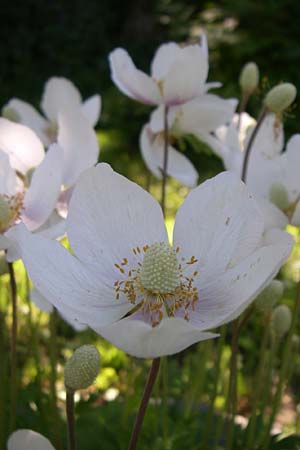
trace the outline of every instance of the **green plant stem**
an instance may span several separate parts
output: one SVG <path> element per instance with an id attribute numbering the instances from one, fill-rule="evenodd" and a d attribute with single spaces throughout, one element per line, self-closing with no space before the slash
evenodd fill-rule
<path id="1" fill-rule="evenodd" d="M 68 439 L 68 450 L 76 450 L 75 426 L 75 418 L 74 397 L 74 391 L 71 391 L 67 390 L 66 393 L 66 413 L 67 417 Z"/>
<path id="2" fill-rule="evenodd" d="M 148 378 L 140 405 L 138 413 L 135 421 L 130 440 L 128 447 L 128 450 L 135 450 L 137 445 L 138 440 L 142 426 L 145 414 L 149 401 L 152 390 L 157 376 L 160 364 L 160 358 L 156 358 L 152 360 L 152 364 Z"/>
<path id="3" fill-rule="evenodd" d="M 279 375 L 279 378 L 274 398 L 272 404 L 272 409 L 265 433 L 265 436 L 263 441 L 262 450 L 267 450 L 269 446 L 271 434 L 271 430 L 277 413 L 281 402 L 282 394 L 284 387 L 287 373 L 288 369 L 288 364 L 290 363 L 291 341 L 293 335 L 296 327 L 297 322 L 300 309 L 300 281 L 298 281 L 297 286 L 296 293 L 296 297 L 292 314 L 292 323 L 286 338 L 284 347 Z"/>
<path id="4" fill-rule="evenodd" d="M 164 105 L 164 157 L 163 161 L 162 180 L 161 202 L 161 204 L 162 210 L 165 217 L 166 201 L 166 186 L 167 178 L 168 158 L 169 136 L 168 123 L 168 107 Z"/>
<path id="5" fill-rule="evenodd" d="M 17 330 L 18 326 L 17 317 L 17 289 L 15 276 L 14 267 L 12 262 L 8 262 L 8 266 L 9 274 L 11 295 L 12 307 L 12 316 L 11 339 L 11 362 L 10 387 L 11 385 L 10 394 L 10 431 L 14 431 L 16 428 L 16 419 L 17 397 Z"/>
<path id="6" fill-rule="evenodd" d="M 267 114 L 267 109 L 265 108 L 264 107 L 259 116 L 255 127 L 251 135 L 247 146 L 244 152 L 244 157 L 241 176 L 242 181 L 246 182 L 247 173 L 249 160 L 250 155 L 255 138 Z"/>
<path id="7" fill-rule="evenodd" d="M 246 440 L 245 450 L 247 449 L 252 450 L 254 442 L 257 417 L 257 408 L 260 397 L 262 392 L 262 388 L 266 388 L 265 387 L 262 382 L 263 375 L 266 362 L 266 351 L 268 344 L 270 315 L 266 316 L 263 325 L 264 329 L 260 348 L 259 358 L 259 362 L 258 367 L 253 385 L 252 410 L 251 416 L 247 431 Z"/>
<path id="8" fill-rule="evenodd" d="M 210 437 L 212 425 L 214 409 L 215 401 L 217 396 L 221 364 L 221 360 L 224 342 L 225 340 L 225 334 L 226 326 L 222 326 L 220 333 L 220 337 L 218 340 L 216 356 L 215 364 L 214 368 L 215 370 L 215 374 L 213 387 L 210 399 L 210 403 L 205 426 L 204 429 L 204 434 L 202 446 L 203 450 L 207 450 Z"/>
<path id="9" fill-rule="evenodd" d="M 57 390 L 56 386 L 57 380 L 57 317 L 57 313 L 55 309 L 50 314 L 49 324 L 50 330 L 50 340 L 49 344 L 50 362 L 50 400 L 51 418 L 52 426 L 54 437 L 54 441 L 56 448 L 61 448 L 60 435 L 60 426 L 58 413 L 57 406 Z"/>

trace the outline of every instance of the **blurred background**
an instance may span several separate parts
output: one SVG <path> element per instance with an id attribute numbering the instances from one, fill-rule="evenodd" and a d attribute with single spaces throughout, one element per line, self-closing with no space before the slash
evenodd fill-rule
<path id="1" fill-rule="evenodd" d="M 95 93 L 102 94 L 103 110 L 97 129 L 101 146 L 100 160 L 110 162 L 115 169 L 142 184 L 146 184 L 146 171 L 139 152 L 138 139 L 141 127 L 149 118 L 150 108 L 134 102 L 121 94 L 110 79 L 107 55 L 117 46 L 125 47 L 138 67 L 148 71 L 156 47 L 166 41 L 196 41 L 204 30 L 207 34 L 210 56 L 209 81 L 221 81 L 224 86 L 214 92 L 226 98 L 239 96 L 238 79 L 242 64 L 255 60 L 261 71 L 261 87 L 250 101 L 248 111 L 256 117 L 266 90 L 280 81 L 290 81 L 300 88 L 300 2 L 296 0 L 242 0 L 201 2 L 193 0 L 107 0 L 67 1 L 15 0 L 0 7 L 1 106 L 14 96 L 39 106 L 45 81 L 52 76 L 64 76 L 73 81 L 85 98 Z M 38 311 L 28 299 L 28 284 L 21 263 L 18 263 L 17 274 L 22 315 L 19 325 L 19 378 L 18 427 L 30 428 L 43 433 L 52 440 L 58 450 L 64 449 L 64 393 L 62 377 L 64 361 L 77 346 L 94 342 L 102 353 L 102 370 L 95 387 L 77 397 L 77 407 L 79 450 L 120 450 L 125 448 L 150 363 L 129 357 L 89 331 L 77 333 L 59 318 Z M 155 393 L 157 404 L 151 404 L 141 442 L 141 449 L 156 450 L 180 449 L 199 450 L 199 443 L 204 427 L 205 402 L 214 392 L 215 369 L 214 362 L 221 350 L 220 376 L 215 403 L 219 412 L 224 406 L 227 385 L 230 335 L 230 331 L 221 343 L 211 341 L 205 346 L 199 344 L 175 358 L 164 360 Z M 6 448 L 4 443 L 8 432 L 7 416 L 9 365 L 9 278 L 4 274 L 0 287 L 0 354 L 8 354 L 0 363 L 0 448 Z M 240 399 L 239 410 L 241 417 L 248 415 L 253 371 L 257 365 L 262 325 L 256 316 L 250 322 L 241 340 L 241 373 L 238 384 Z M 223 170 L 221 162 L 201 143 L 184 141 L 181 148 L 195 164 L 202 180 Z M 300 361 L 297 372 L 291 378 L 291 385 L 282 414 L 280 428 L 288 432 L 299 429 L 299 416 L 295 412 L 299 397 Z M 172 181 L 169 188 L 168 214 L 171 220 L 187 189 Z M 293 305 L 293 282 L 297 280 L 292 260 L 285 273 L 285 303 Z M 285 118 L 287 135 L 300 131 L 300 110 L 298 102 Z M 58 415 L 54 412 L 49 393 L 52 377 L 57 377 Z M 243 448 L 242 427 L 238 427 L 235 449 Z M 299 442 L 293 441 L 281 447 L 274 443 L 274 449 L 296 449 Z M 280 351 L 274 367 L 280 367 Z M 158 184 L 151 187 L 158 196 Z M 57 372 L 53 369 L 57 361 Z"/>

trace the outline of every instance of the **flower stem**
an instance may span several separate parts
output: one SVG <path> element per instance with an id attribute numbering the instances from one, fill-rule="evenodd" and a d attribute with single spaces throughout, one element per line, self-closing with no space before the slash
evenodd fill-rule
<path id="1" fill-rule="evenodd" d="M 168 124 L 168 107 L 164 105 L 164 157 L 163 161 L 162 180 L 161 202 L 161 204 L 162 210 L 165 217 L 165 208 L 166 188 L 167 174 L 168 160 L 168 156 L 169 138 L 168 133 L 169 135 Z"/>
<path id="2" fill-rule="evenodd" d="M 285 383 L 288 367 L 290 361 L 291 343 L 292 337 L 294 333 L 296 326 L 300 309 L 300 281 L 298 281 L 296 292 L 296 297 L 294 305 L 294 309 L 292 315 L 292 322 L 289 331 L 285 340 L 285 344 L 283 352 L 281 365 L 279 374 L 279 378 L 277 387 L 273 401 L 272 409 L 265 433 L 265 436 L 263 441 L 262 450 L 267 450 L 269 447 L 272 427 L 278 410 L 280 405 L 283 390 Z"/>
<path id="3" fill-rule="evenodd" d="M 138 412 L 134 425 L 132 432 L 130 441 L 128 446 L 128 450 L 136 450 L 137 443 L 142 426 L 145 414 L 148 404 L 153 387 L 157 376 L 160 364 L 160 358 L 153 359 L 152 364 L 148 378 Z"/>
<path id="4" fill-rule="evenodd" d="M 66 413 L 67 417 L 68 437 L 68 450 L 76 450 L 75 428 L 75 424 L 74 405 L 74 391 L 67 390 L 66 393 Z"/>
<path id="5" fill-rule="evenodd" d="M 255 127 L 251 135 L 247 146 L 244 153 L 244 159 L 242 169 L 241 177 L 242 181 L 246 182 L 247 172 L 250 154 L 256 136 L 267 114 L 267 109 L 263 108 L 259 116 Z"/>
<path id="6" fill-rule="evenodd" d="M 52 430 L 53 428 L 55 446 L 57 449 L 61 448 L 60 441 L 60 426 L 57 407 L 57 390 L 56 386 L 57 380 L 57 313 L 55 309 L 54 309 L 50 316 L 49 322 L 50 334 L 49 350 L 50 354 L 50 404 L 51 412 Z"/>
<path id="7" fill-rule="evenodd" d="M 17 329 L 18 325 L 17 318 L 17 289 L 15 276 L 14 267 L 12 262 L 8 262 L 8 267 L 9 273 L 11 294 L 12 306 L 12 316 L 11 339 L 11 375 L 10 382 L 11 388 L 10 392 L 11 396 L 10 399 L 10 430 L 13 431 L 16 429 L 16 419 L 17 397 L 17 348 L 16 350 L 17 342 Z"/>

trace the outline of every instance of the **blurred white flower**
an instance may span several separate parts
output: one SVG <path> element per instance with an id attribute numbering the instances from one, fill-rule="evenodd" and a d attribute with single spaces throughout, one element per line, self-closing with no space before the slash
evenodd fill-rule
<path id="1" fill-rule="evenodd" d="M 86 324 L 120 348 L 132 355 L 147 358 L 176 353 L 195 343 L 216 336 L 206 331 L 231 321 L 240 314 L 275 275 L 291 251 L 293 240 L 288 234 L 280 230 L 273 230 L 264 234 L 264 221 L 254 200 L 243 183 L 234 174 L 223 173 L 199 186 L 190 193 L 177 213 L 172 247 L 169 243 L 161 209 L 156 200 L 139 186 L 116 173 L 107 164 L 99 164 L 82 175 L 73 192 L 67 222 L 67 228 L 72 254 L 57 242 L 29 233 L 22 224 L 8 231 L 8 237 L 17 241 L 21 248 L 23 260 L 30 276 L 39 291 L 56 307 L 78 322 Z"/>
<path id="2" fill-rule="evenodd" d="M 32 129 L 46 146 L 56 141 L 58 131 L 60 127 L 59 120 L 59 115 L 74 110 L 81 110 L 93 128 L 98 122 L 101 110 L 101 99 L 100 95 L 94 95 L 83 102 L 80 93 L 74 84 L 68 79 L 61 77 L 52 77 L 46 82 L 41 103 L 41 108 L 45 117 L 44 117 L 30 104 L 14 97 L 2 108 L 2 114 L 9 119 L 22 123 Z"/>
<path id="3" fill-rule="evenodd" d="M 21 429 L 23 430 L 18 430 L 11 434 L 8 440 L 7 445 L 7 450 L 55 450 L 50 441 L 40 434 L 31 430 L 25 429 Z"/>
<path id="4" fill-rule="evenodd" d="M 177 139 L 188 134 L 192 134 L 202 141 L 206 142 L 210 140 L 210 133 L 214 131 L 222 125 L 231 121 L 236 107 L 237 101 L 233 99 L 225 100 L 215 95 L 209 94 L 205 94 L 182 105 L 170 108 L 168 112 L 168 126 L 169 130 L 168 134 L 169 140 L 167 174 L 173 177 L 189 187 L 193 187 L 197 184 L 198 174 L 195 168 L 185 155 L 178 151 L 174 146 Z M 164 108 L 160 105 L 151 115 L 150 122 L 143 127 L 140 138 L 140 146 L 142 156 L 146 165 L 153 175 L 160 179 L 162 178 L 164 158 Z"/>
<path id="5" fill-rule="evenodd" d="M 206 82 L 208 73 L 208 51 L 206 37 L 203 33 L 201 44 L 189 45 L 182 47 L 175 43 L 171 42 L 161 45 L 157 50 L 154 56 L 151 66 L 151 76 L 137 69 L 126 50 L 119 48 L 110 53 L 109 58 L 112 78 L 114 82 L 123 93 L 131 98 L 146 104 L 157 105 L 163 104 L 169 106 L 179 105 L 205 93 L 212 84 Z M 214 87 L 219 84 L 213 83 Z"/>
<path id="6" fill-rule="evenodd" d="M 300 226 L 300 179 L 299 175 L 300 159 L 300 134 L 292 135 L 284 150 L 284 134 L 281 121 L 273 114 L 268 114 L 257 134 L 252 147 L 248 165 L 246 183 L 250 190 L 256 197 L 264 208 L 268 208 L 265 212 L 277 226 L 284 226 L 289 222 L 296 226 Z M 229 127 L 223 127 L 217 131 L 217 137 L 212 139 L 212 147 L 223 160 L 225 168 L 241 176 L 245 148 L 255 123 L 252 118 L 244 113 L 242 117 L 242 126 L 240 130 L 237 129 L 237 116 Z"/>

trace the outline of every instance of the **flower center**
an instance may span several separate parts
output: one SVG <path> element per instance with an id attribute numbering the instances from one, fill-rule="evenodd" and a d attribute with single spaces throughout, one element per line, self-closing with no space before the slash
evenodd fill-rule
<path id="1" fill-rule="evenodd" d="M 160 242 L 152 245 L 147 251 L 145 255 L 140 273 L 140 278 L 142 286 L 149 291 L 155 294 L 172 294 L 180 284 L 180 274 L 179 265 L 175 250 L 166 243 Z"/>
<path id="2" fill-rule="evenodd" d="M 195 305 L 198 300 L 198 293 L 197 289 L 194 285 L 194 280 L 198 273 L 196 270 L 189 276 L 184 273 L 189 267 L 198 261 L 193 255 L 187 262 L 184 258 L 178 259 L 180 248 L 173 249 L 168 243 L 159 242 L 150 246 L 146 245 L 141 248 L 137 247 L 132 250 L 137 262 L 129 267 L 128 259 L 124 257 L 120 264 L 115 263 L 115 268 L 123 275 L 123 279 L 115 282 L 114 286 L 117 301 L 122 294 L 134 306 L 131 312 L 141 311 L 146 321 L 151 323 L 152 326 L 157 326 L 164 317 L 174 317 L 178 315 L 189 321 L 189 311 L 194 309 Z"/>
<path id="3" fill-rule="evenodd" d="M 4 233 L 7 229 L 11 227 L 19 216 L 19 212 L 22 206 L 23 194 L 17 194 L 11 197 L 2 194 L 0 197 L 0 233 Z"/>

